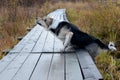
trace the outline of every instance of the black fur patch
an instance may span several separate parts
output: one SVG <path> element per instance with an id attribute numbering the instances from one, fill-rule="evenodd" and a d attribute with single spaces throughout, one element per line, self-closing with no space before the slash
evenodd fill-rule
<path id="1" fill-rule="evenodd" d="M 69 30 L 70 29 L 71 32 L 73 32 L 73 36 L 71 40 L 71 42 L 72 44 L 77 46 L 81 48 L 86 48 L 84 47 L 92 43 L 96 43 L 103 49 L 108 49 L 108 46 L 103 43 L 98 39 L 84 32 L 79 30 L 76 26 L 70 23 L 66 22 L 62 22 L 60 23 L 59 23 L 58 27 L 55 29 L 51 29 L 51 31 L 55 33 L 57 35 L 58 35 L 62 27 L 66 26 Z"/>

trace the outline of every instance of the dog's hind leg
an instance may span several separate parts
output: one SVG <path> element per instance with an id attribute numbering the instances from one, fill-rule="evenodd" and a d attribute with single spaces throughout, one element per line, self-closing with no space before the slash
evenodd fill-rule
<path id="1" fill-rule="evenodd" d="M 71 31 L 67 32 L 65 39 L 65 41 L 63 45 L 64 45 L 63 51 L 64 50 L 65 52 L 65 50 L 70 44 L 71 38 L 72 40 L 73 32 L 69 32 Z"/>

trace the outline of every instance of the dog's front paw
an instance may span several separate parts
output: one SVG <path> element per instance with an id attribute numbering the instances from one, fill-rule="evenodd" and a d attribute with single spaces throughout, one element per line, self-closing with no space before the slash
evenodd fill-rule
<path id="1" fill-rule="evenodd" d="M 64 52 L 65 52 L 65 48 L 63 48 L 59 51 Z"/>

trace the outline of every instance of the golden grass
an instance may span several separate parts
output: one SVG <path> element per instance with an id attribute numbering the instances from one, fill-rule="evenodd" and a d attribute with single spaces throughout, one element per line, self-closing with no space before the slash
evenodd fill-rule
<path id="1" fill-rule="evenodd" d="M 37 16 L 42 17 L 46 15 L 50 12 L 56 9 L 61 8 L 66 8 L 67 10 L 67 15 L 70 22 L 78 26 L 79 26 L 80 29 L 97 37 L 101 39 L 104 43 L 108 43 L 110 41 L 114 41 L 118 50 L 119 51 L 117 51 L 113 53 L 108 52 L 106 53 L 104 52 L 99 55 L 96 59 L 97 65 L 104 78 L 104 80 L 120 80 L 120 38 L 120 7 L 118 7 L 114 5 L 103 5 L 99 3 L 95 2 L 84 2 L 86 3 L 79 2 L 75 3 L 69 2 L 58 2 L 53 5 L 52 3 L 48 2 L 46 2 L 46 3 L 41 6 L 42 5 L 36 5 L 32 7 L 26 7 L 18 6 L 9 8 L 5 7 L 1 7 L 0 10 L 0 51 L 1 51 L 4 49 L 8 49 L 13 47 L 17 42 L 16 37 L 18 36 L 25 35 L 26 28 L 28 27 L 32 27 L 35 21 L 35 19 Z M 1 55 L 1 56 L 2 57 L 4 55 Z M 1 54 L 3 53 L 0 53 Z"/>
<path id="2" fill-rule="evenodd" d="M 28 27 L 32 27 L 32 25 L 33 25 L 35 21 L 34 22 L 37 10 L 36 8 L 29 8 L 17 6 L 15 12 L 13 12 L 11 11 L 15 9 L 13 8 L 8 8 L 4 7 L 0 8 L 0 13 L 1 11 L 0 16 L 0 57 L 1 59 L 3 55 L 2 54 L 2 50 L 7 49 L 11 49 L 17 42 L 17 37 L 20 36 L 25 35 L 26 29 Z M 35 13 L 32 13 L 33 12 Z"/>

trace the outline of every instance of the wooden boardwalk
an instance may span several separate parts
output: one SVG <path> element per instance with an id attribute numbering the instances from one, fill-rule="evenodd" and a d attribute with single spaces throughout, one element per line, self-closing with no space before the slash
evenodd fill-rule
<path id="1" fill-rule="evenodd" d="M 63 46 L 62 42 L 52 33 L 51 32 L 46 30 L 41 26 L 37 24 L 12 50 L 8 53 L 8 55 L 3 58 L 0 62 L 0 80 L 101 80 L 103 79 L 97 68 L 92 59 L 88 53 L 88 52 L 84 50 L 80 50 L 72 52 L 69 51 L 65 53 L 61 53 L 60 51 Z M 63 20 L 68 21 L 65 14 L 65 9 L 59 9 L 47 15 L 50 17 L 63 21 Z"/>

